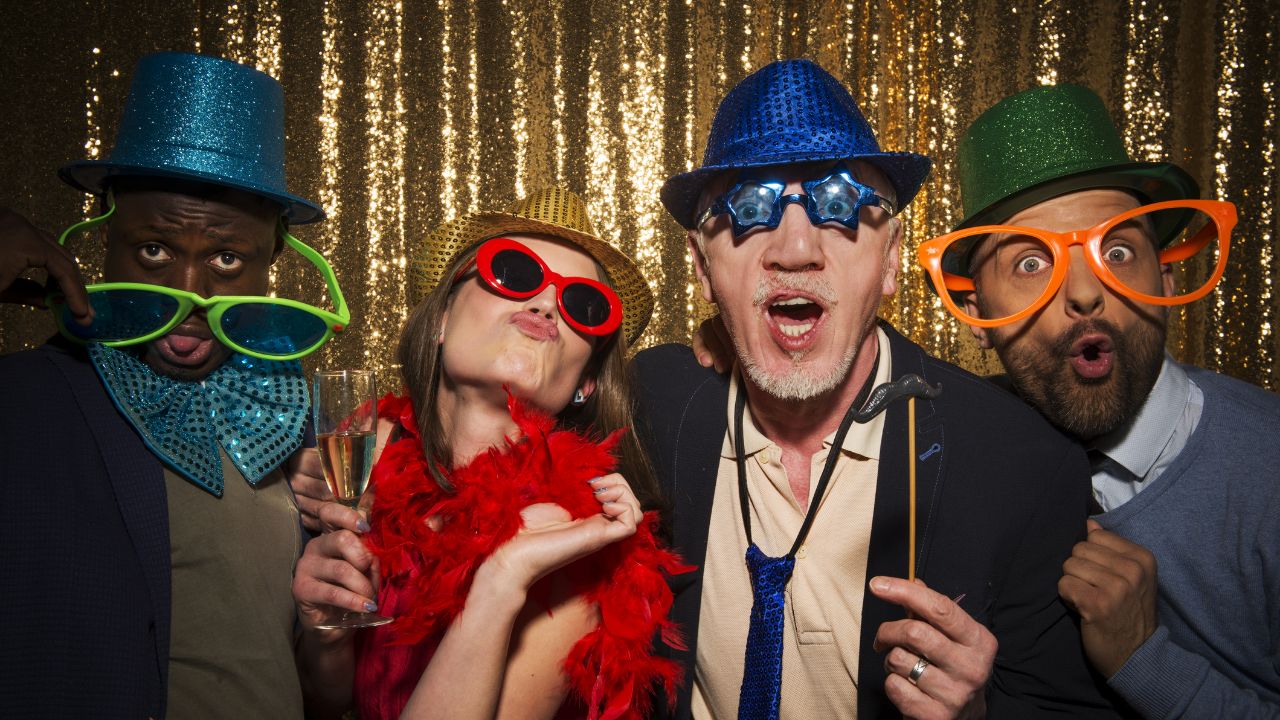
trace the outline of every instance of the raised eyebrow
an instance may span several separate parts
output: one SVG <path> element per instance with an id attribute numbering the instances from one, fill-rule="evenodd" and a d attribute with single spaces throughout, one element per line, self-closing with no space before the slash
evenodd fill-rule
<path id="1" fill-rule="evenodd" d="M 981 244 L 984 245 L 990 244 L 993 248 L 997 248 L 1009 245 L 1018 242 L 1029 242 L 1043 244 L 1043 242 L 1029 233 L 1017 232 L 1011 232 L 1009 233 L 999 233 L 987 235 Z"/>
<path id="2" fill-rule="evenodd" d="M 1154 237 L 1154 224 L 1147 216 L 1140 216 L 1127 219 L 1123 222 L 1111 227 L 1110 230 L 1117 230 L 1136 229 L 1149 235 Z"/>

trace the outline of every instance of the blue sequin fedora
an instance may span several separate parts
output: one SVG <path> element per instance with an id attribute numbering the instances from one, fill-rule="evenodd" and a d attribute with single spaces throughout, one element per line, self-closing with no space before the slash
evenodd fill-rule
<path id="1" fill-rule="evenodd" d="M 303 224 L 324 219 L 324 212 L 318 205 L 289 193 L 286 188 L 284 156 L 284 100 L 281 85 L 268 75 L 250 67 L 219 58 L 183 53 L 158 53 L 143 57 L 137 64 L 110 159 L 73 162 L 58 171 L 62 180 L 87 193 L 102 194 L 112 176 L 156 176 L 199 181 L 239 189 L 280 202 L 290 223 Z"/>
<path id="2" fill-rule="evenodd" d="M 859 159 L 875 166 L 885 174 L 894 187 L 900 209 L 915 196 L 928 174 L 932 163 L 928 157 L 911 152 L 882 152 L 870 127 L 848 91 L 835 78 L 810 60 L 797 59 L 773 62 L 747 77 L 728 93 L 718 108 L 709 134 L 702 168 L 668 178 L 661 190 L 662 203 L 684 228 L 694 229 L 696 206 L 703 186 L 718 173 L 726 170 L 826 160 Z"/>

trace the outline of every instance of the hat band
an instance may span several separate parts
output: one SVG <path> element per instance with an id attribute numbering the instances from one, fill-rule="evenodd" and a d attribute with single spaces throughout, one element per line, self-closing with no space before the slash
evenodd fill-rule
<path id="1" fill-rule="evenodd" d="M 281 172 L 283 161 L 276 162 L 274 167 L 262 161 L 261 157 L 240 155 L 209 148 L 165 144 L 148 148 L 146 153 L 131 153 L 128 148 L 118 148 L 103 165 L 142 169 L 153 169 L 160 173 L 171 174 L 191 174 L 217 180 L 226 184 L 266 191 L 278 195 L 287 195 L 284 176 Z"/>

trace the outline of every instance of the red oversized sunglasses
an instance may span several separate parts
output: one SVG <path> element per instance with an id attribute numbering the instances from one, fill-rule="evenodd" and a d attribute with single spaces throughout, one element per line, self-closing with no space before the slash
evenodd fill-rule
<path id="1" fill-rule="evenodd" d="M 555 285 L 558 309 L 565 322 L 577 331 L 590 335 L 603 336 L 615 332 L 621 324 L 623 313 L 622 303 L 616 292 L 599 281 L 588 278 L 563 276 L 553 272 L 539 256 L 526 246 L 510 238 L 500 237 L 485 241 L 480 247 L 473 261 L 481 278 L 494 290 L 504 296 L 516 299 L 525 299 L 535 296 L 549 285 Z M 472 262 L 460 269 L 454 279 L 455 283 L 470 269 Z"/>

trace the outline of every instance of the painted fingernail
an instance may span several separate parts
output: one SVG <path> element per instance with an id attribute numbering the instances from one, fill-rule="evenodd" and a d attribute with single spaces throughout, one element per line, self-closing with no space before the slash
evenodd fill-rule
<path id="1" fill-rule="evenodd" d="M 366 601 L 363 606 L 366 612 L 376 612 L 378 607 L 376 603 L 372 601 Z"/>
<path id="2" fill-rule="evenodd" d="M 366 533 L 370 531 L 371 527 L 366 519 L 362 517 L 357 521 L 356 526 L 359 532 Z"/>
<path id="3" fill-rule="evenodd" d="M 587 481 L 589 485 L 590 484 L 594 484 L 598 482 L 604 478 L 599 477 L 595 477 Z"/>
<path id="4" fill-rule="evenodd" d="M 605 488 L 601 487 L 602 488 L 597 488 L 593 489 L 593 494 L 598 495 L 602 493 L 608 489 L 609 488 Z"/>

